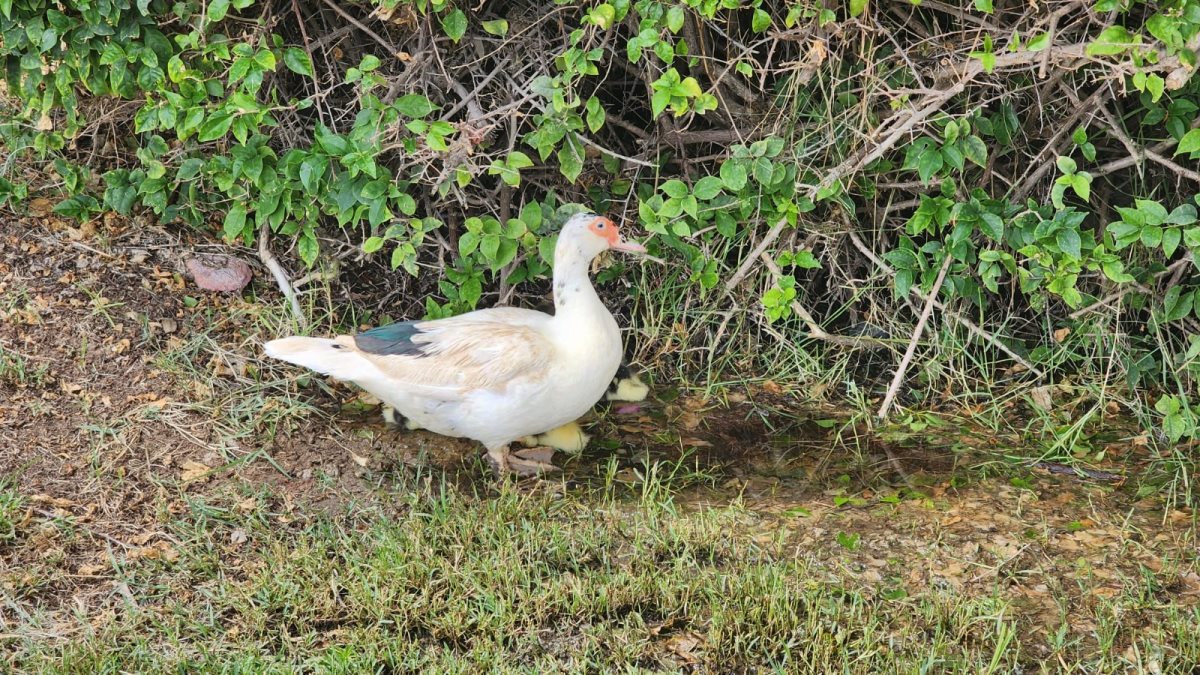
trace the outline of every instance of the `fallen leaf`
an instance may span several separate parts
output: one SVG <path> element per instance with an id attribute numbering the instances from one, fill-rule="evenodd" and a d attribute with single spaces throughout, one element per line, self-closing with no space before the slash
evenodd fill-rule
<path id="1" fill-rule="evenodd" d="M 205 464 L 189 460 L 183 463 L 181 474 L 181 480 L 186 483 L 208 479 L 211 468 Z"/>
<path id="2" fill-rule="evenodd" d="M 1053 408 L 1053 402 L 1052 393 L 1053 387 L 1050 385 L 1044 385 L 1030 389 L 1030 397 L 1033 404 L 1038 408 L 1044 411 L 1050 412 Z"/>

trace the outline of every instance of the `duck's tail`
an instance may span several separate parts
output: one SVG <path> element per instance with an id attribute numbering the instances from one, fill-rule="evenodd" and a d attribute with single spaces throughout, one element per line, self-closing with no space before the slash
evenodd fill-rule
<path id="1" fill-rule="evenodd" d="M 335 339 L 300 337 L 288 337 L 270 341 L 264 344 L 264 351 L 268 356 L 308 368 L 322 374 L 332 376 L 340 380 L 359 383 L 373 379 L 378 373 L 377 369 L 352 346 Z"/>

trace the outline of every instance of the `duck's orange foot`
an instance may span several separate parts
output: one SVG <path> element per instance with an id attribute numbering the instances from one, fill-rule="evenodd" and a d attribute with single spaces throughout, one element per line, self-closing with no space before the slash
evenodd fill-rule
<path id="1" fill-rule="evenodd" d="M 551 463 L 555 449 L 547 447 L 533 447 L 510 453 L 506 449 L 499 452 L 489 451 L 488 456 L 489 460 L 497 474 L 514 474 L 522 477 L 535 476 L 552 472 L 561 471 L 561 469 Z"/>

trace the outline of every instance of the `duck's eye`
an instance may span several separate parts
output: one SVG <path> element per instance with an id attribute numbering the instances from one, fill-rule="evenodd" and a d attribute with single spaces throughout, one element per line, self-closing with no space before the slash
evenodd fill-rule
<path id="1" fill-rule="evenodd" d="M 605 229 L 605 223 L 601 221 L 601 222 L 598 223 L 596 227 L 601 230 Z"/>

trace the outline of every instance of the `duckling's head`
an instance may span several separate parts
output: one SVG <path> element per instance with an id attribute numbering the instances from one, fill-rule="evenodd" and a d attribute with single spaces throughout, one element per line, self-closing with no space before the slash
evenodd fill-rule
<path id="1" fill-rule="evenodd" d="M 646 249 L 641 244 L 623 239 L 616 224 L 610 219 L 591 213 L 581 213 L 571 217 L 564 225 L 559 237 L 558 248 L 573 245 L 588 260 L 609 249 L 632 253 L 645 253 Z"/>

